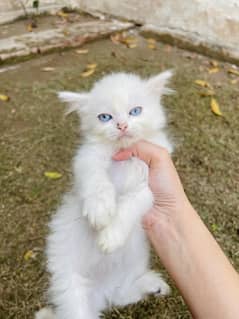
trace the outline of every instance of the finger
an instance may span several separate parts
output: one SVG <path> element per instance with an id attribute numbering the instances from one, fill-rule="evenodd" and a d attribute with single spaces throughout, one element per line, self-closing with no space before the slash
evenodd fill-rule
<path id="1" fill-rule="evenodd" d="M 114 154 L 112 158 L 115 160 L 119 161 L 126 160 L 132 157 L 133 155 L 133 150 L 128 148 L 128 149 L 121 150 L 115 154 Z"/>
<path id="2" fill-rule="evenodd" d="M 159 162 L 161 158 L 162 157 L 166 155 L 164 154 L 168 154 L 166 150 L 163 148 L 150 143 L 145 141 L 140 141 L 132 146 L 132 147 L 122 150 L 121 150 L 113 156 L 114 161 L 115 160 L 126 160 L 132 157 L 132 156 L 137 157 L 144 161 L 150 168 L 154 168 L 159 166 Z"/>

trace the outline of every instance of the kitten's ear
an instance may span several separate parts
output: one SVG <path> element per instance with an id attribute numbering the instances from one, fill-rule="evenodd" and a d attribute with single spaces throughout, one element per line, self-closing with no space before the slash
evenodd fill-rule
<path id="1" fill-rule="evenodd" d="M 79 113 L 80 113 L 84 110 L 89 98 L 89 94 L 87 93 L 77 93 L 66 91 L 60 91 L 62 92 L 58 92 L 58 96 L 61 101 L 63 102 L 67 102 L 69 105 L 69 106 L 65 113 L 67 115 L 71 113 L 72 112 L 76 111 Z"/>
<path id="2" fill-rule="evenodd" d="M 158 75 L 152 77 L 147 80 L 147 86 L 149 90 L 153 93 L 158 95 L 158 96 L 170 94 L 174 92 L 175 91 L 167 87 L 167 85 L 169 81 L 173 74 L 174 73 L 170 70 L 163 72 Z"/>

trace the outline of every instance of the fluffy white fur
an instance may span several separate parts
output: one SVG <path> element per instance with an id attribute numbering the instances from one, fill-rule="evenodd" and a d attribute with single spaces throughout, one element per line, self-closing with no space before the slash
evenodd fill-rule
<path id="1" fill-rule="evenodd" d="M 113 305 L 123 306 L 137 301 L 152 293 L 162 295 L 169 293 L 169 288 L 160 275 L 149 268 L 149 247 L 141 223 L 142 216 L 152 207 L 153 197 L 148 185 L 148 168 L 143 162 L 135 158 L 122 162 L 116 162 L 112 161 L 112 155 L 122 147 L 126 147 L 141 139 L 147 140 L 165 147 L 171 152 L 172 146 L 165 133 L 166 119 L 161 103 L 161 96 L 170 92 L 166 85 L 171 75 L 170 70 L 145 80 L 133 74 L 118 73 L 109 75 L 98 81 L 90 92 L 80 93 L 60 92 L 59 96 L 62 101 L 69 103 L 70 107 L 69 112 L 76 111 L 80 114 L 83 141 L 74 158 L 73 167 L 74 178 L 72 191 L 65 195 L 62 204 L 50 223 L 51 234 L 49 235 L 47 247 L 48 269 L 51 274 L 50 294 L 51 301 L 55 306 L 55 314 L 48 310 L 37 314 L 37 319 L 98 319 L 102 310 Z M 110 113 L 113 117 L 109 122 L 101 122 L 97 116 L 101 113 Z M 130 115 L 129 111 L 136 106 L 142 106 L 142 113 L 137 116 Z M 117 123 L 125 123 L 128 127 L 124 133 L 117 128 Z"/>

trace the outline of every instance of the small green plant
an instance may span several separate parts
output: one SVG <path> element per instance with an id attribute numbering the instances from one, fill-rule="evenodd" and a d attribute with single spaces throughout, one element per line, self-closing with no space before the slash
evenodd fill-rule
<path id="1" fill-rule="evenodd" d="M 32 3 L 32 8 L 36 9 L 34 10 L 36 11 L 32 14 L 30 14 L 27 10 L 26 5 L 22 2 L 24 1 L 20 0 L 20 4 L 24 12 L 25 17 L 30 20 L 30 21 L 27 27 L 29 31 L 32 31 L 32 28 L 36 28 L 37 26 L 37 24 L 36 15 L 40 14 L 39 13 L 39 7 L 40 1 L 38 0 L 33 0 Z"/>
<path id="2" fill-rule="evenodd" d="M 36 11 L 37 14 L 39 11 L 39 5 L 40 1 L 38 0 L 33 0 L 32 2 L 32 6 Z M 22 2 L 24 1 L 20 0 L 20 4 L 24 12 L 24 15 L 27 17 L 29 17 L 29 14 L 26 8 L 26 5 Z"/>
<path id="3" fill-rule="evenodd" d="M 36 8 L 36 10 L 38 14 L 39 6 L 39 0 L 35 0 L 32 2 L 32 6 L 35 10 Z"/>

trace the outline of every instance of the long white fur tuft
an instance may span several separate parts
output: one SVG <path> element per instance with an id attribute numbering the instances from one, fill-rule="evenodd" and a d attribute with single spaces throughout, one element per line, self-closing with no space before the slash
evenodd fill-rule
<path id="1" fill-rule="evenodd" d="M 54 314 L 52 309 L 47 307 L 48 308 L 44 308 L 39 311 L 35 314 L 35 319 L 56 319 L 55 314 Z"/>
<path id="2" fill-rule="evenodd" d="M 76 93 L 68 91 L 60 91 L 62 92 L 58 92 L 58 98 L 63 102 L 65 102 L 69 104 L 68 108 L 65 113 L 67 115 L 75 111 L 79 112 L 80 108 L 82 110 L 85 103 L 87 102 L 88 98 L 88 94 L 84 93 Z"/>

